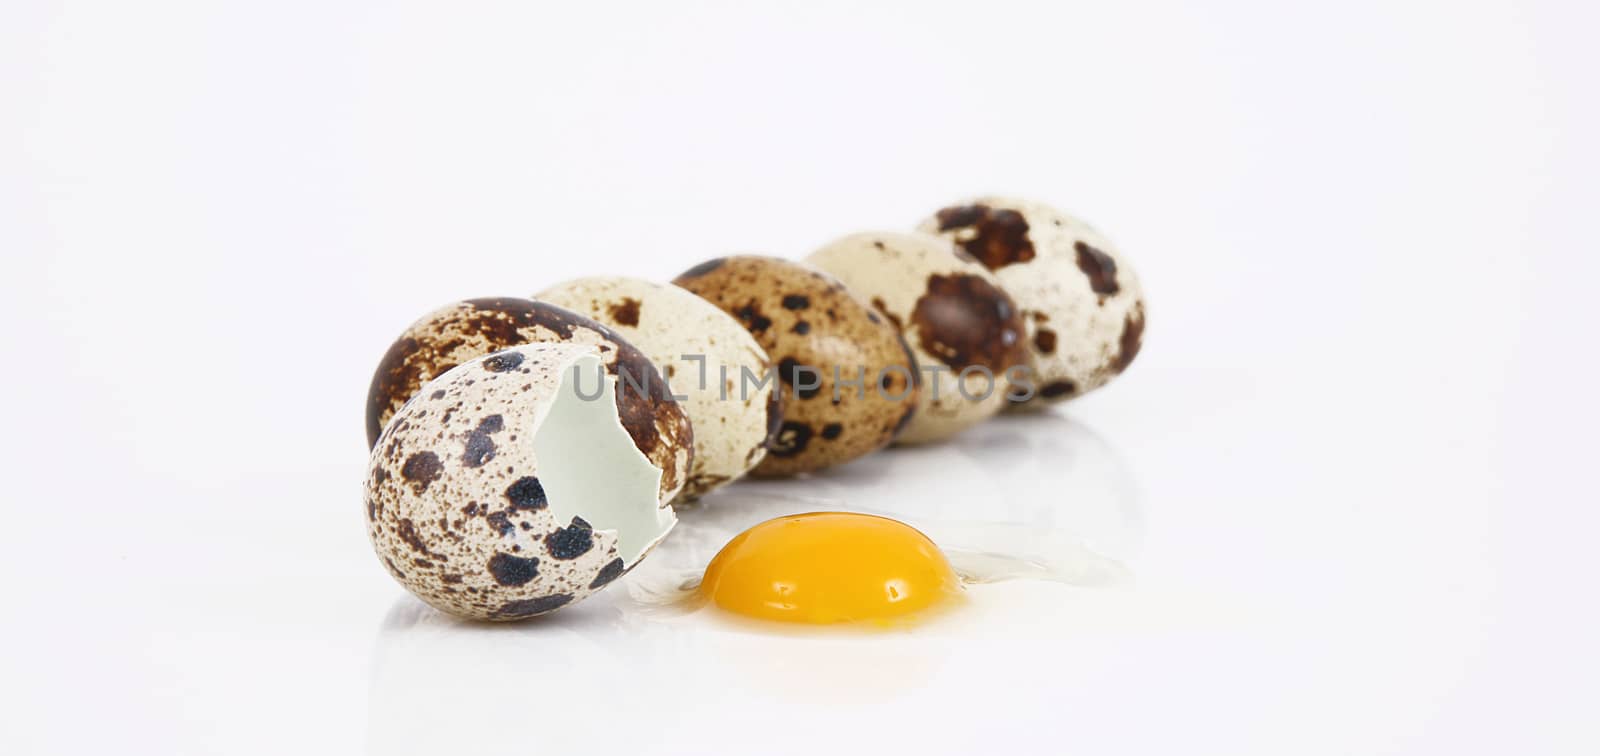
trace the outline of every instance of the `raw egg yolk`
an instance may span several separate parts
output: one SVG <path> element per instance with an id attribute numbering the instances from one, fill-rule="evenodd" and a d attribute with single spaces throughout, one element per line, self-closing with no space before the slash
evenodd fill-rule
<path id="1" fill-rule="evenodd" d="M 823 512 L 780 517 L 752 527 L 729 542 L 708 565 L 699 593 L 724 610 L 761 619 L 814 624 L 887 620 L 922 611 L 961 593 L 959 580 L 943 553 L 922 533 L 904 523 L 881 517 L 853 513 Z"/>

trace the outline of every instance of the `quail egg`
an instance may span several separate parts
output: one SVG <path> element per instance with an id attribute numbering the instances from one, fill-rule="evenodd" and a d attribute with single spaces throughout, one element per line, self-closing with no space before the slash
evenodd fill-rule
<path id="1" fill-rule="evenodd" d="M 373 376 L 367 399 L 367 428 L 369 444 L 373 444 L 394 413 L 429 380 L 466 361 L 498 350 L 529 343 L 577 343 L 597 345 L 609 372 L 623 381 L 615 395 L 623 423 L 640 450 L 663 470 L 661 489 L 663 499 L 671 500 L 686 483 L 693 455 L 693 433 L 688 417 L 673 399 L 648 357 L 602 324 L 555 305 L 518 298 L 486 298 L 462 301 L 436 310 L 413 323 L 388 349 Z"/>
<path id="2" fill-rule="evenodd" d="M 364 497 L 369 537 L 384 567 L 410 592 L 441 611 L 467 618 L 499 621 L 521 619 L 549 612 L 590 595 L 630 569 L 671 530 L 677 519 L 659 487 L 664 471 L 635 445 L 616 397 L 619 380 L 603 367 L 610 358 L 597 343 L 521 345 L 469 360 L 426 383 L 386 426 L 371 453 Z"/>
<path id="3" fill-rule="evenodd" d="M 767 457 L 753 470 L 754 475 L 773 477 L 813 471 L 854 459 L 887 445 L 914 415 L 919 387 L 915 360 L 895 327 L 854 296 L 835 278 L 808 266 L 787 260 L 757 256 L 733 256 L 705 261 L 682 274 L 673 282 L 709 301 L 735 317 L 752 334 L 773 360 L 784 397 L 782 420 L 777 434 L 769 441 Z M 747 382 L 741 377 L 733 391 L 742 391 Z"/>
<path id="4" fill-rule="evenodd" d="M 905 444 L 942 440 L 995 414 L 1005 407 L 1009 373 L 1027 358 L 1021 341 L 1024 328 L 1020 313 L 992 273 L 956 249 L 949 240 L 931 235 L 887 232 L 854 234 L 830 243 L 810 256 L 806 261 L 836 276 L 900 330 L 923 372 L 919 408 L 897 441 Z"/>
<path id="5" fill-rule="evenodd" d="M 681 498 L 695 498 L 746 474 L 766 456 L 765 442 L 781 420 L 781 393 L 771 382 L 744 392 L 730 390 L 745 370 L 758 376 L 769 373 L 773 365 L 764 349 L 739 321 L 710 303 L 679 287 L 624 277 L 592 277 L 563 283 L 538 293 L 536 298 L 589 316 L 606 325 L 643 351 L 656 365 L 688 415 L 694 429 L 694 459 Z"/>
<path id="6" fill-rule="evenodd" d="M 941 209 L 919 226 L 920 230 L 948 237 L 995 274 L 1023 313 L 1027 331 L 1029 381 L 1013 383 L 1012 407 L 1029 408 L 1078 396 L 1105 384 L 1125 370 L 1138 354 L 1145 326 L 1144 294 L 1137 277 L 1116 248 L 1092 226 L 1047 205 L 1024 200 L 987 197 Z"/>

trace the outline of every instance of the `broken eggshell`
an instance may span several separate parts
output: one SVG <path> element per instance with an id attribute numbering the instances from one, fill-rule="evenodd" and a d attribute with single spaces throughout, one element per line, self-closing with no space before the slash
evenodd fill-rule
<path id="1" fill-rule="evenodd" d="M 1010 406 L 1032 408 L 1078 396 L 1105 384 L 1126 370 L 1139 352 L 1145 325 L 1145 306 L 1142 286 L 1123 256 L 1101 233 L 1082 221 L 1042 203 L 1001 197 L 985 197 L 941 209 L 919 226 L 919 230 L 947 237 L 995 274 L 1024 315 L 1031 387 L 1017 386 L 1019 394 L 1031 389 L 1032 396 Z"/>
<path id="2" fill-rule="evenodd" d="M 640 450 L 662 469 L 661 494 L 666 501 L 674 498 L 686 483 L 692 462 L 693 433 L 689 418 L 673 398 L 648 357 L 602 324 L 552 304 L 517 298 L 484 298 L 462 301 L 441 308 L 417 320 L 395 340 L 377 367 L 369 388 L 366 419 L 369 444 L 373 444 L 396 411 L 429 380 L 468 360 L 507 348 L 532 343 L 576 343 L 597 345 L 610 375 L 627 377 L 615 395 L 624 426 Z"/>
<path id="3" fill-rule="evenodd" d="M 407 590 L 438 610 L 465 618 L 500 621 L 521 619 L 549 612 L 590 595 L 630 569 L 671 530 L 677 519 L 658 489 L 662 470 L 639 450 L 625 428 L 615 398 L 617 379 L 604 372 L 602 350 L 594 344 L 538 344 L 511 348 L 471 360 L 427 383 L 395 416 L 378 439 L 370 457 L 365 496 L 368 535 L 384 567 Z"/>
<path id="4" fill-rule="evenodd" d="M 807 258 L 808 262 L 834 275 L 899 329 L 923 371 L 918 410 L 896 442 L 919 443 L 943 440 L 992 416 L 1006 406 L 1007 372 L 1027 359 L 1022 340 L 1024 328 L 1020 313 L 993 274 L 969 257 L 958 252 L 948 239 L 920 233 L 877 232 L 853 234 L 828 244 Z"/>
<path id="5" fill-rule="evenodd" d="M 751 473 L 757 476 L 776 477 L 814 471 L 857 458 L 888 445 L 911 418 L 917 405 L 917 365 L 897 329 L 846 289 L 836 278 L 805 264 L 777 258 L 745 255 L 712 259 L 691 268 L 672 281 L 735 317 L 771 357 L 783 392 L 782 423 L 768 446 L 768 455 Z"/>
<path id="6" fill-rule="evenodd" d="M 692 422 L 694 430 L 694 453 L 688 481 L 679 498 L 691 500 L 744 475 L 766 456 L 765 444 L 781 420 L 781 392 L 770 383 L 741 392 L 728 389 L 729 381 L 738 381 L 742 371 L 764 376 L 773 366 L 765 350 L 737 320 L 705 300 L 679 287 L 626 277 L 593 277 L 569 281 L 542 291 L 535 298 L 590 316 L 627 339 L 653 360 Z"/>

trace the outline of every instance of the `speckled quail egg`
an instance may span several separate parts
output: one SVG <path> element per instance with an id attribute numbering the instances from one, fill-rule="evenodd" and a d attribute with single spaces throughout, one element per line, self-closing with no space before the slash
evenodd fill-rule
<path id="1" fill-rule="evenodd" d="M 367 399 L 367 428 L 369 444 L 374 443 L 393 414 L 431 379 L 468 360 L 509 347 L 532 343 L 577 343 L 598 345 L 609 373 L 624 378 L 615 398 L 624 425 L 640 450 L 662 469 L 662 498 L 670 500 L 685 486 L 692 461 L 694 435 L 687 415 L 673 399 L 648 357 L 604 325 L 555 305 L 518 298 L 486 298 L 468 300 L 445 306 L 417 320 L 391 345 L 374 373 Z"/>
<path id="2" fill-rule="evenodd" d="M 630 569 L 671 530 L 677 519 L 659 487 L 663 471 L 633 443 L 615 396 L 619 380 L 603 368 L 608 355 L 597 344 L 569 343 L 518 346 L 466 361 L 425 384 L 396 414 L 379 437 L 369 459 L 365 496 L 368 534 L 383 565 L 407 590 L 441 611 L 472 619 L 515 620 L 549 612 L 595 592 Z"/>
<path id="3" fill-rule="evenodd" d="M 1031 386 L 1013 384 L 1014 407 L 1029 408 L 1078 396 L 1100 386 L 1122 373 L 1138 355 L 1145 326 L 1145 303 L 1141 285 L 1124 258 L 1106 238 L 1088 224 L 1042 203 L 998 197 L 985 197 L 942 209 L 919 226 L 920 230 L 947 236 L 995 274 L 1021 310 L 1026 324 Z"/>
<path id="4" fill-rule="evenodd" d="M 1024 326 L 1019 311 L 991 272 L 956 249 L 947 239 L 926 234 L 885 232 L 853 234 L 828 244 L 807 258 L 808 262 L 835 276 L 900 329 L 923 373 L 919 408 L 897 441 L 905 444 L 942 440 L 1003 410 L 1009 388 L 1007 371 L 1022 364 L 1026 356 L 1022 341 Z"/>
<path id="5" fill-rule="evenodd" d="M 809 266 L 787 260 L 757 256 L 733 256 L 705 261 L 682 274 L 673 282 L 711 302 L 738 319 L 773 359 L 784 393 L 783 416 L 778 432 L 769 443 L 767 456 L 752 473 L 772 477 L 808 472 L 852 460 L 887 445 L 914 415 L 918 396 L 917 366 L 898 330 L 850 292 L 835 278 Z"/>
<path id="6" fill-rule="evenodd" d="M 694 498 L 744 475 L 766 456 L 765 440 L 776 432 L 781 416 L 781 393 L 772 382 L 742 393 L 731 390 L 744 369 L 755 375 L 766 375 L 773 366 L 766 352 L 739 321 L 712 304 L 679 287 L 626 277 L 592 277 L 567 282 L 537 293 L 536 298 L 589 316 L 613 329 L 646 354 L 656 365 L 687 413 L 694 428 L 694 460 L 681 498 Z"/>

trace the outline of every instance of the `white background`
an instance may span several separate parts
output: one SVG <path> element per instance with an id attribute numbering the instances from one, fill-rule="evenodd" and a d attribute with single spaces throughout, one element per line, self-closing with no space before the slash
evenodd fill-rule
<path id="1" fill-rule="evenodd" d="M 886 751 L 928 753 L 1592 754 L 1600 751 L 1596 602 L 1596 286 L 1596 11 L 1579 2 L 1108 3 L 800 3 L 12 2 L 0 9 L 0 265 L 4 327 L 0 751 L 196 753 L 713 753 Z M 421 610 L 379 568 L 362 533 L 363 399 L 371 369 L 392 337 L 417 315 L 460 297 L 525 294 L 577 275 L 623 273 L 663 279 L 706 257 L 744 250 L 796 257 L 847 231 L 908 228 L 939 205 L 983 191 L 1038 197 L 1070 209 L 1108 232 L 1137 265 L 1151 300 L 1145 350 L 1124 379 L 1045 418 L 997 423 L 940 449 L 886 452 L 813 481 L 729 488 L 679 526 L 680 558 L 699 559 L 738 518 L 829 505 L 890 509 L 931 531 L 967 518 L 1010 533 L 1079 534 L 1128 564 L 1132 580 L 1100 587 L 1021 581 L 973 588 L 971 604 L 945 621 L 883 637 L 775 636 L 636 611 L 620 587 L 544 621 L 504 629 L 462 625 Z"/>

